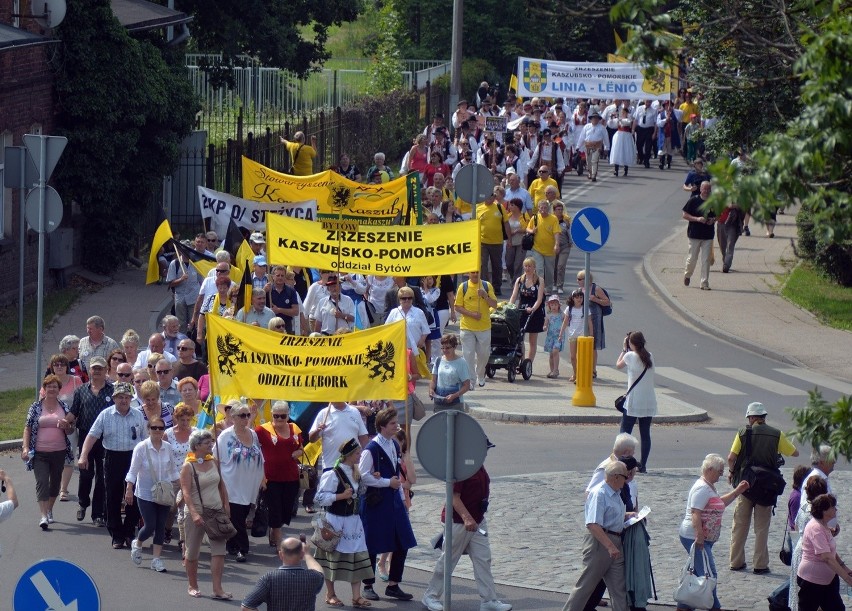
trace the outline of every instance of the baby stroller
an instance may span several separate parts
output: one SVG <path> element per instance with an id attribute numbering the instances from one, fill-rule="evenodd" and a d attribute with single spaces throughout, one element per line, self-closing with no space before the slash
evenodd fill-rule
<path id="1" fill-rule="evenodd" d="M 506 304 L 496 309 L 491 315 L 491 343 L 489 360 L 486 366 L 486 375 L 490 378 L 494 378 L 497 369 L 507 369 L 507 378 L 510 383 L 514 382 L 519 372 L 526 381 L 532 377 L 532 361 L 524 357 L 524 335 L 526 328 L 526 323 L 522 328 L 520 324 L 521 312 L 513 304 Z"/>

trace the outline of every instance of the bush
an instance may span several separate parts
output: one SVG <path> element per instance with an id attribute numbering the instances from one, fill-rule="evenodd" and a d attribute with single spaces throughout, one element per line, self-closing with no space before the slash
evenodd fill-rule
<path id="1" fill-rule="evenodd" d="M 462 99 L 467 99 L 468 101 L 475 102 L 477 91 L 481 82 L 485 80 L 492 84 L 498 82 L 499 76 L 495 67 L 486 60 L 479 58 L 465 58 L 462 62 L 461 95 Z M 433 81 L 432 85 L 442 91 L 449 92 L 451 80 L 451 74 L 447 73 L 438 77 Z"/>
<path id="2" fill-rule="evenodd" d="M 805 203 L 800 210 L 796 218 L 799 239 L 798 248 L 798 253 L 801 258 L 811 261 L 815 267 L 834 281 L 844 286 L 852 286 L 852 242 L 846 241 L 840 243 L 828 244 L 818 239 L 812 217 L 812 210 Z"/>

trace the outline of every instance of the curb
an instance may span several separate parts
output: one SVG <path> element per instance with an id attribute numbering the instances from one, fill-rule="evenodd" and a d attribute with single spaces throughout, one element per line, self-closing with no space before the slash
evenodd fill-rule
<path id="1" fill-rule="evenodd" d="M 555 414 L 551 415 L 541 414 L 535 414 L 531 415 L 493 410 L 470 405 L 469 414 L 475 418 L 481 420 L 527 424 L 617 424 L 621 422 L 621 415 L 599 414 Z M 660 415 L 654 416 L 654 422 L 658 424 L 696 423 L 706 421 L 710 419 L 706 411 L 697 409 L 691 414 L 662 416 Z"/>
<path id="2" fill-rule="evenodd" d="M 23 439 L 16 439 L 12 440 L 0 441 L 0 451 L 21 450 L 22 446 Z"/>
<path id="3" fill-rule="evenodd" d="M 682 305 L 665 287 L 661 280 L 655 274 L 651 265 L 651 260 L 659 250 L 675 239 L 681 237 L 682 231 L 678 230 L 651 250 L 643 257 L 642 264 L 643 276 L 667 304 L 684 318 L 704 331 L 727 342 L 755 353 L 789 365 L 806 369 L 808 367 L 796 358 L 769 348 L 758 343 L 735 335 L 707 322 Z"/>

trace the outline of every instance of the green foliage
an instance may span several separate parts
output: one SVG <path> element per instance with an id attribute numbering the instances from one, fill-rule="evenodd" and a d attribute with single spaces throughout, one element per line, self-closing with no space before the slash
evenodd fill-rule
<path id="1" fill-rule="evenodd" d="M 8 306 L 0 309 L 0 353 L 12 353 L 25 352 L 34 350 L 37 326 L 35 297 L 33 296 L 25 302 L 23 325 L 23 341 L 17 337 L 18 329 L 18 304 Z M 67 312 L 80 296 L 80 292 L 77 288 L 69 287 L 45 294 L 43 308 L 43 320 L 46 328 L 50 328 L 51 324 L 58 316 Z"/>
<path id="2" fill-rule="evenodd" d="M 485 59 L 473 58 L 463 58 L 462 63 L 461 90 L 461 97 L 470 101 L 475 100 L 476 93 L 482 81 L 485 80 L 492 84 L 498 82 L 497 70 Z M 438 77 L 433 81 L 432 85 L 442 91 L 449 92 L 450 87 L 451 75 L 448 73 Z"/>
<path id="3" fill-rule="evenodd" d="M 852 455 L 852 398 L 844 395 L 833 404 L 828 403 L 822 396 L 818 389 L 809 392 L 809 397 L 805 408 L 788 408 L 796 428 L 789 434 L 805 446 L 811 448 L 815 448 L 824 443 L 830 444 L 834 455 L 844 457 L 848 460 Z"/>
<path id="4" fill-rule="evenodd" d="M 303 77 L 330 58 L 326 45 L 330 27 L 354 20 L 362 9 L 362 0 L 326 0 L 318 3 L 313 0 L 244 0 L 237 2 L 230 0 L 179 0 L 178 8 L 193 15 L 192 32 L 198 48 L 204 53 L 221 53 L 221 58 L 202 66 L 210 75 L 214 85 L 233 85 L 232 67 L 245 64 L 242 54 L 264 65 L 286 69 Z"/>
<path id="5" fill-rule="evenodd" d="M 378 13 L 378 39 L 376 47 L 372 55 L 372 61 L 366 72 L 369 79 L 366 88 L 366 92 L 369 96 L 391 91 L 402 88 L 403 84 L 402 72 L 403 66 L 400 57 L 400 51 L 396 41 L 395 33 L 398 28 L 399 19 L 391 3 L 387 3 Z"/>
<path id="6" fill-rule="evenodd" d="M 20 439 L 21 437 L 29 407 L 37 396 L 35 387 L 0 392 L 0 440 Z"/>
<path id="7" fill-rule="evenodd" d="M 782 296 L 803 308 L 811 312 L 824 324 L 840 329 L 852 331 L 852 288 L 838 285 L 833 279 L 828 277 L 813 265 L 807 262 L 801 262 L 788 275 L 781 291 Z"/>
<path id="8" fill-rule="evenodd" d="M 56 31 L 63 44 L 55 60 L 60 132 L 70 140 L 58 167 L 56 179 L 63 196 L 79 203 L 86 218 L 82 231 L 82 260 L 85 267 L 99 273 L 110 273 L 124 261 L 136 230 L 137 218 L 145 212 L 151 195 L 156 193 L 162 176 L 171 173 L 177 164 L 180 142 L 190 131 L 197 106 L 191 87 L 182 70 L 166 64 L 160 51 L 149 41 L 132 39 L 114 17 L 108 0 L 70 0 L 64 24 Z"/>

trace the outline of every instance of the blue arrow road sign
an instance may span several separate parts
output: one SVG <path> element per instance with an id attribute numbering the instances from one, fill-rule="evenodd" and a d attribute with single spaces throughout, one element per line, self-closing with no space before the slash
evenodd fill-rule
<path id="1" fill-rule="evenodd" d="M 90 575 L 76 565 L 61 559 L 51 559 L 38 562 L 25 571 L 15 587 L 13 607 L 14 611 L 30 611 L 34 609 L 51 609 L 55 611 L 100 611 L 101 603 L 98 590 Z"/>
<path id="2" fill-rule="evenodd" d="M 579 249 L 585 252 L 594 252 L 601 248 L 608 240 L 610 229 L 609 220 L 605 213 L 597 207 L 586 207 L 577 212 L 572 221 L 570 228 L 571 239 Z"/>

